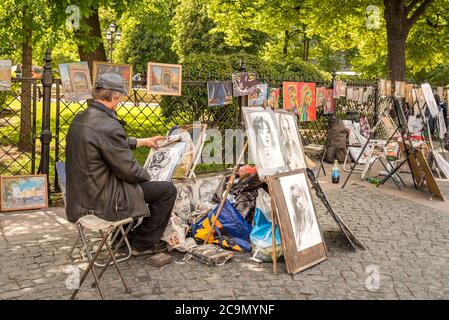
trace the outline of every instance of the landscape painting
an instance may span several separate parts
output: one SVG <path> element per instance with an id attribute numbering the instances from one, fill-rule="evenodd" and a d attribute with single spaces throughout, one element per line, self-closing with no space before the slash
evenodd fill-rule
<path id="1" fill-rule="evenodd" d="M 179 96 L 181 95 L 182 79 L 182 65 L 148 62 L 147 79 L 147 93 L 155 95 L 164 95 Z"/>
<path id="2" fill-rule="evenodd" d="M 220 81 L 218 82 L 207 82 L 208 98 L 208 106 L 222 106 L 232 104 L 233 100 L 232 89 L 232 81 Z"/>
<path id="3" fill-rule="evenodd" d="M 0 211 L 11 211 L 44 208 L 48 206 L 47 181 L 47 175 L 28 175 L 26 176 L 4 176 L 0 177 Z"/>
<path id="4" fill-rule="evenodd" d="M 88 63 L 84 61 L 82 62 L 60 64 L 59 67 L 62 85 L 64 90 L 64 99 L 67 101 L 78 101 L 83 100 L 92 99 L 91 91 L 92 89 L 92 83 L 89 70 Z"/>
<path id="5" fill-rule="evenodd" d="M 117 64 L 98 61 L 93 61 L 93 84 L 95 84 L 97 79 L 99 75 L 110 73 L 116 74 L 120 76 L 123 80 L 127 89 L 127 95 L 130 95 L 132 91 L 132 65 L 128 64 Z"/>

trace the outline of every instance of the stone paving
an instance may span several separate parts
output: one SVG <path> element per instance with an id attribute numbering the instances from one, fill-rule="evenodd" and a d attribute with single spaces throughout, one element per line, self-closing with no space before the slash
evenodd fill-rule
<path id="1" fill-rule="evenodd" d="M 368 299 L 449 299 L 449 205 L 442 206 L 441 210 L 381 192 L 363 183 L 355 183 L 344 189 L 328 190 L 327 195 L 334 208 L 348 224 L 359 238 L 367 247 L 367 251 L 352 251 L 321 203 L 315 200 L 317 213 L 328 251 L 328 260 L 294 276 L 285 273 L 285 263 L 279 262 L 277 275 L 273 275 L 270 263 L 259 265 L 251 261 L 248 254 L 236 254 L 234 258 L 223 266 L 211 267 L 192 260 L 182 264 L 183 253 L 173 253 L 175 262 L 160 268 L 152 267 L 147 261 L 148 257 L 133 258 L 119 265 L 133 293 L 125 293 L 117 273 L 113 268 L 108 269 L 102 280 L 102 286 L 106 299 Z M 74 264 L 65 258 L 76 235 L 75 228 L 64 220 L 64 208 L 52 208 L 48 210 L 0 215 L 0 299 L 68 299 L 72 291 L 66 288 L 69 266 L 86 267 L 85 263 Z M 99 299 L 97 289 L 89 287 L 93 279 L 90 275 L 78 294 L 78 299 Z M 439 182 L 447 198 L 449 199 L 449 182 Z M 379 271 L 379 283 L 375 282 Z"/>

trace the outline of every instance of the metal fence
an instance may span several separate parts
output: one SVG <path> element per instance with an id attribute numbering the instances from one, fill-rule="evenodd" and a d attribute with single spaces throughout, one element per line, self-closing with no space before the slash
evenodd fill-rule
<path id="1" fill-rule="evenodd" d="M 36 163 L 40 163 L 38 172 L 48 174 L 54 190 L 58 190 L 55 162 L 65 160 L 66 133 L 75 115 L 88 107 L 86 102 L 68 102 L 64 98 L 61 81 L 52 77 L 51 70 L 51 57 L 47 51 L 44 76 L 43 80 L 25 79 L 13 79 L 12 91 L 0 92 L 0 175 L 36 174 Z M 217 107 L 208 107 L 207 82 L 215 80 L 231 80 L 231 74 L 212 78 L 209 74 L 203 78 L 197 74 L 193 80 L 191 75 L 186 75 L 182 85 L 182 96 L 155 96 L 147 94 L 145 82 L 133 82 L 131 95 L 123 98 L 117 109 L 118 117 L 126 122 L 125 128 L 129 136 L 144 137 L 166 134 L 169 129 L 175 125 L 191 124 L 195 121 L 200 121 L 210 128 L 218 129 L 222 134 L 227 129 L 241 128 L 240 101 L 234 97 L 232 105 Z M 347 111 L 354 110 L 365 113 L 372 124 L 375 120 L 379 100 L 376 89 L 367 102 L 361 105 L 355 102 L 344 99 L 335 99 L 335 115 L 339 118 L 345 118 Z M 329 124 L 329 115 L 324 115 L 323 110 L 317 109 L 317 121 L 300 123 L 300 130 L 305 143 L 323 144 Z M 297 79 L 289 77 L 284 79 L 258 79 L 262 82 L 281 88 L 284 81 L 308 81 L 308 79 Z M 20 148 L 23 141 L 20 136 L 21 128 L 27 128 L 31 130 L 28 149 Z M 224 169 L 226 164 L 220 165 L 198 165 L 197 170 L 201 172 Z M 31 93 L 30 109 L 25 108 L 21 95 L 22 89 L 29 89 Z M 135 157 L 143 164 L 148 154 L 148 149 L 134 150 Z M 351 82 L 347 86 L 365 87 L 370 86 L 377 88 L 377 83 Z M 335 80 L 335 74 L 332 82 L 319 83 L 316 85 L 331 88 Z M 40 131 L 40 139 L 37 139 L 36 131 Z M 22 120 L 31 116 L 31 122 Z M 225 144 L 222 140 L 223 152 Z"/>

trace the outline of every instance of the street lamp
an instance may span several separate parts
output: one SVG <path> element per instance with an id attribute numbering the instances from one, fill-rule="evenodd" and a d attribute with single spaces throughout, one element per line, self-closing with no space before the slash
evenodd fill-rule
<path id="1" fill-rule="evenodd" d="M 109 29 L 105 31 L 106 37 L 106 39 L 109 44 L 110 51 L 109 53 L 110 55 L 109 62 L 113 63 L 112 59 L 112 56 L 114 43 L 116 43 L 120 42 L 121 38 L 121 34 L 117 29 L 116 31 L 116 26 L 113 22 L 109 25 Z"/>

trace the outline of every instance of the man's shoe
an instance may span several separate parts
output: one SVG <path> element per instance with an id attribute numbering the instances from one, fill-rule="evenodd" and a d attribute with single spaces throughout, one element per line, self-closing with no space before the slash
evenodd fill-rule
<path id="1" fill-rule="evenodd" d="M 167 252 L 167 245 L 166 243 L 161 241 L 157 244 L 149 248 L 141 248 L 132 246 L 132 250 L 131 252 L 132 256 L 152 255 L 163 252 Z"/>

